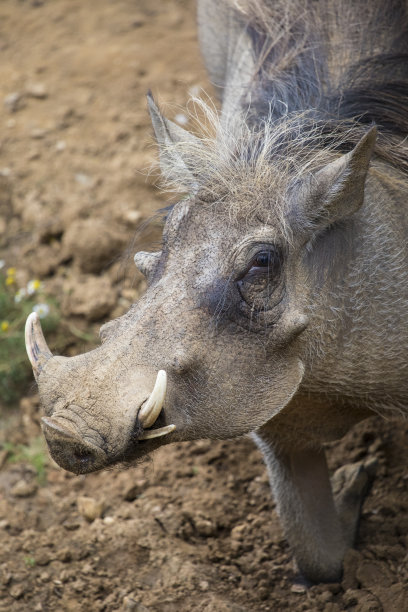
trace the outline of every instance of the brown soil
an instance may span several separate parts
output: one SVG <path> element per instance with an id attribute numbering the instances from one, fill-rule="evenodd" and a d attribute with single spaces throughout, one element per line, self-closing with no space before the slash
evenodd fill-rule
<path id="1" fill-rule="evenodd" d="M 39 481 L 31 462 L 10 463 L 8 453 L 0 450 L 0 611 L 148 611 L 255 612 L 263 610 L 382 611 L 408 611 L 408 479 L 407 424 L 372 418 L 329 449 L 330 468 L 370 456 L 379 458 L 379 473 L 364 506 L 356 550 L 348 554 L 342 583 L 305 588 L 295 583 L 290 553 L 281 532 L 260 454 L 249 441 L 180 443 L 157 452 L 150 461 L 132 469 L 75 477 L 47 462 L 46 483 Z M 168 115 L 175 117 L 192 87 L 203 86 L 210 92 L 198 50 L 193 3 L 189 0 L 127 0 L 87 2 L 80 0 L 2 0 L 0 7 L 0 189 L 13 195 L 0 199 L 0 257 L 16 267 L 19 285 L 40 276 L 62 305 L 64 329 L 96 331 L 102 321 L 124 313 L 144 287 L 132 266 L 125 267 L 117 260 L 142 222 L 166 201 L 143 171 L 155 156 L 144 95 L 149 88 L 169 104 Z M 28 444 L 38 436 L 40 409 L 35 395 L 22 400 L 20 410 L 2 414 L 7 440 Z M 68 332 L 62 347 L 69 354 L 81 351 L 77 338 Z"/>

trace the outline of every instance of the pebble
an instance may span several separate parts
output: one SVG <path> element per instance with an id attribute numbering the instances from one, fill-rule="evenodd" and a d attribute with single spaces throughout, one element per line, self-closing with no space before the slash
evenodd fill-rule
<path id="1" fill-rule="evenodd" d="M 216 531 L 216 525 L 212 522 L 210 520 L 199 518 L 198 518 L 194 520 L 194 522 L 195 526 L 198 533 L 203 536 L 206 537 L 213 535 L 215 535 Z"/>
<path id="2" fill-rule="evenodd" d="M 55 146 L 55 150 L 58 152 L 61 152 L 65 150 L 66 148 L 66 141 L 62 140 L 58 140 Z"/>
<path id="3" fill-rule="evenodd" d="M 22 103 L 22 95 L 18 92 L 13 92 L 9 94 L 4 98 L 4 104 L 7 109 L 11 112 L 13 113 L 21 109 Z"/>
<path id="4" fill-rule="evenodd" d="M 76 173 L 75 176 L 75 181 L 80 185 L 87 188 L 92 187 L 94 183 L 93 179 L 89 176 L 83 173 Z"/>
<path id="5" fill-rule="evenodd" d="M 291 590 L 292 593 L 302 594 L 306 592 L 306 586 L 302 584 L 298 583 L 296 583 L 292 585 Z"/>
<path id="6" fill-rule="evenodd" d="M 22 498 L 29 497 L 35 494 L 38 488 L 37 483 L 33 481 L 31 482 L 27 482 L 21 478 L 11 489 L 11 493 L 13 496 Z"/>
<path id="7" fill-rule="evenodd" d="M 207 581 L 203 580 L 199 582 L 199 587 L 201 591 L 207 591 L 209 588 L 209 583 Z"/>
<path id="8" fill-rule="evenodd" d="M 98 501 L 94 499 L 89 497 L 82 496 L 77 499 L 78 512 L 85 518 L 90 522 L 94 521 L 96 519 L 101 517 L 104 509 L 104 504 L 102 501 Z"/>
<path id="9" fill-rule="evenodd" d="M 16 584 L 11 587 L 9 593 L 10 591 L 10 595 L 15 599 L 17 599 L 21 598 L 24 594 L 25 590 L 23 586 L 19 584 Z"/>
<path id="10" fill-rule="evenodd" d="M 42 139 L 46 136 L 47 132 L 47 130 L 40 128 L 33 128 L 30 133 L 30 137 L 34 139 Z"/>
<path id="11" fill-rule="evenodd" d="M 36 82 L 38 83 L 30 83 L 26 86 L 25 90 L 27 95 L 33 98 L 40 99 L 44 99 L 48 97 L 48 93 L 46 88 L 44 84 L 40 83 Z"/>

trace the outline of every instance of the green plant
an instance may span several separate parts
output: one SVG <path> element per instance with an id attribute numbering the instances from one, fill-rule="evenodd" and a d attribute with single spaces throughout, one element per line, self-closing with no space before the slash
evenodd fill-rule
<path id="1" fill-rule="evenodd" d="M 34 567 L 36 564 L 35 558 L 32 556 L 26 556 L 23 558 L 26 566 L 29 567 Z"/>
<path id="2" fill-rule="evenodd" d="M 27 316 L 33 311 L 37 312 L 42 320 L 42 324 L 45 331 L 54 331 L 59 321 L 59 309 L 55 300 L 46 294 L 43 283 L 36 279 L 30 281 L 26 287 L 18 288 L 16 280 L 16 268 L 9 268 L 3 271 L 4 262 L 0 262 L 0 400 L 7 404 L 17 401 L 31 376 L 31 369 L 26 355 L 24 337 L 24 327 Z"/>
<path id="3" fill-rule="evenodd" d="M 31 464 L 35 468 L 39 484 L 45 484 L 46 480 L 46 474 L 47 454 L 44 440 L 42 436 L 37 437 L 32 439 L 29 445 L 17 444 L 6 442 L 2 444 L 4 450 L 8 451 L 8 463 L 14 463 L 23 462 Z"/>

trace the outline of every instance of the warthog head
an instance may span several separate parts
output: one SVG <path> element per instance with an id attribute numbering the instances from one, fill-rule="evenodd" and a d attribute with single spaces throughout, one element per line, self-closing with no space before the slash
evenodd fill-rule
<path id="1" fill-rule="evenodd" d="M 42 425 L 53 458 L 64 468 L 75 473 L 90 472 L 118 462 L 129 462 L 168 442 L 206 438 L 220 439 L 238 436 L 257 430 L 281 411 L 297 391 L 304 375 L 304 359 L 309 331 L 303 333 L 313 321 L 311 267 L 316 266 L 315 250 L 319 248 L 319 238 L 332 224 L 353 214 L 363 202 L 364 182 L 376 134 L 371 130 L 351 152 L 341 155 L 333 151 L 304 155 L 297 163 L 289 144 L 284 155 L 281 149 L 282 134 L 274 139 L 266 129 L 254 135 L 242 123 L 241 142 L 227 143 L 220 127 L 216 140 L 197 139 L 163 117 L 150 98 L 150 108 L 161 155 L 161 165 L 166 177 L 191 194 L 173 207 L 165 223 L 161 252 L 136 254 L 135 263 L 148 279 L 148 288 L 144 296 L 125 315 L 101 327 L 101 346 L 83 355 L 69 358 L 52 355 L 44 340 L 36 313 L 27 319 L 26 342 L 45 412 Z"/>

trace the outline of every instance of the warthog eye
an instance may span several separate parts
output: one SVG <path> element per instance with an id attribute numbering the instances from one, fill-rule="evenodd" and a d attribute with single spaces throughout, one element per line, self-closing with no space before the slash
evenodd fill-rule
<path id="1" fill-rule="evenodd" d="M 281 280 L 282 257 L 280 252 L 277 248 L 262 249 L 252 258 L 246 270 L 238 280 L 238 288 L 242 298 L 252 309 L 265 311 L 274 306 L 269 302 L 272 295 L 280 284 Z"/>
<path id="2" fill-rule="evenodd" d="M 261 252 L 257 254 L 255 258 L 253 259 L 252 264 L 250 269 L 257 268 L 261 268 L 270 267 L 271 264 L 273 264 L 273 257 L 275 253 L 270 251 L 261 251 Z"/>

